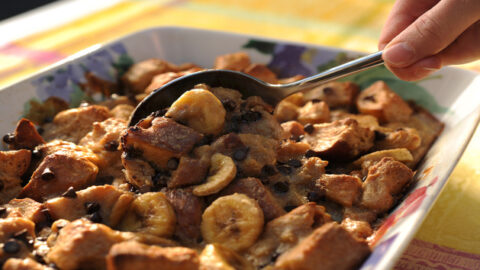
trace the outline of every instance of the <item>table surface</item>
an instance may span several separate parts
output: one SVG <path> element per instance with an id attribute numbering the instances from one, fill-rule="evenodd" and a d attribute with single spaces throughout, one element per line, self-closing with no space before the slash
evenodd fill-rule
<path id="1" fill-rule="evenodd" d="M 236 32 L 337 47 L 368 52 L 376 51 L 378 38 L 383 24 L 393 4 L 393 0 L 230 0 L 100 0 L 69 0 L 49 5 L 0 23 L 0 88 L 15 82 L 49 65 L 92 45 L 105 42 L 148 27 L 167 25 L 187 26 Z M 480 180 L 480 127 L 475 135 L 419 231 L 394 269 L 480 269 Z M 480 72 L 479 61 L 461 67 Z"/>

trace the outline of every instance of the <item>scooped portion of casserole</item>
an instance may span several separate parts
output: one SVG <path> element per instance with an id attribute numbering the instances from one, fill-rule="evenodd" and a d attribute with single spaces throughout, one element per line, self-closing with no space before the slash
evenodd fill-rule
<path id="1" fill-rule="evenodd" d="M 201 84 L 187 90 L 169 107 L 156 111 L 132 127 L 127 127 L 127 121 L 136 104 L 148 93 L 174 79 L 202 69 L 192 64 L 175 65 L 159 59 L 150 59 L 133 65 L 118 81 L 124 96 L 114 95 L 100 104 L 86 104 L 61 111 L 50 121 L 40 124 L 22 118 L 14 131 L 2 139 L 10 150 L 0 151 L 0 264 L 5 269 L 231 269 L 356 269 L 369 256 L 372 246 L 371 240 L 388 211 L 398 203 L 413 180 L 414 170 L 444 126 L 429 113 L 415 104 L 406 102 L 383 82 L 376 82 L 362 91 L 352 82 L 331 82 L 306 93 L 289 96 L 274 106 L 265 102 L 258 96 L 244 97 L 236 90 Z M 264 65 L 252 63 L 244 52 L 218 56 L 214 67 L 241 71 L 269 82 L 281 83 L 297 80 L 302 76 L 280 79 Z"/>

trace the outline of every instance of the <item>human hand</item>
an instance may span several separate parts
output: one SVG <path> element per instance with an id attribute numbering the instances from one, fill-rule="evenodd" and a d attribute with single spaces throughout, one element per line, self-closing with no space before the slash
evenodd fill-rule
<path id="1" fill-rule="evenodd" d="M 397 0 L 383 28 L 379 41 L 379 49 L 384 50 L 383 57 L 388 68 L 401 79 L 411 81 L 423 78 L 443 66 L 466 63 L 480 58 L 480 0 Z"/>

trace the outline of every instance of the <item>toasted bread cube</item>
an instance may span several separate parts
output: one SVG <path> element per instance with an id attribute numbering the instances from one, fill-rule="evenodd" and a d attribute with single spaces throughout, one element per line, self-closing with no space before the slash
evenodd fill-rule
<path id="1" fill-rule="evenodd" d="M 252 76 L 269 83 L 275 84 L 278 80 L 276 75 L 269 68 L 262 64 L 252 64 L 243 70 L 244 74 L 245 73 Z"/>
<path id="2" fill-rule="evenodd" d="M 305 98 L 309 100 L 316 99 L 321 100 L 327 103 L 329 107 L 351 107 L 354 103 L 356 97 L 358 93 L 359 89 L 358 85 L 351 82 L 330 82 L 309 91 L 305 94 Z"/>
<path id="3" fill-rule="evenodd" d="M 34 124 L 28 119 L 22 118 L 17 124 L 16 128 L 14 132 L 14 142 L 8 146 L 11 149 L 28 149 L 32 150 L 34 148 L 38 145 L 45 143 L 42 137 L 38 132 Z"/>
<path id="4" fill-rule="evenodd" d="M 195 250 L 183 247 L 167 247 L 149 246 L 133 241 L 128 241 L 122 243 L 116 244 L 112 247 L 106 258 L 108 270 L 138 269 L 147 270 L 161 269 L 168 270 L 199 270 L 199 256 Z"/>
<path id="5" fill-rule="evenodd" d="M 215 61 L 214 68 L 217 69 L 224 69 L 238 71 L 242 71 L 247 68 L 250 64 L 250 59 L 248 55 L 246 53 L 242 52 L 239 52 L 235 53 L 229 54 L 218 56 L 217 56 Z"/>
<path id="6" fill-rule="evenodd" d="M 326 213 L 325 208 L 311 202 L 300 206 L 292 210 L 286 214 L 272 220 L 266 224 L 264 231 L 257 242 L 247 250 L 245 257 L 257 268 L 266 266 L 272 262 L 272 258 L 277 255 L 283 253 L 293 247 L 312 232 L 316 228 L 327 222 L 331 221 L 331 217 Z"/>
<path id="7" fill-rule="evenodd" d="M 410 182 L 413 177 L 413 171 L 402 163 L 388 157 L 384 157 L 378 162 L 372 166 L 369 167 L 367 177 L 363 185 L 363 192 L 361 200 L 361 205 L 369 209 L 379 212 L 387 211 L 394 203 L 393 195 L 400 193 L 404 186 Z"/>
<path id="8" fill-rule="evenodd" d="M 72 221 L 87 216 L 88 212 L 86 205 L 91 204 L 98 204 L 99 208 L 98 212 L 101 218 L 103 223 L 111 227 L 116 226 L 125 213 L 133 199 L 133 195 L 128 192 L 121 191 L 109 185 L 104 185 L 102 186 L 92 186 L 86 189 L 76 192 L 75 196 L 59 197 L 48 200 L 44 204 L 45 208 L 48 209 L 51 216 L 54 220 L 61 219 Z"/>
<path id="9" fill-rule="evenodd" d="M 0 204 L 6 203 L 17 196 L 21 192 L 22 188 L 21 184 L 22 182 L 21 177 L 28 169 L 30 165 L 31 159 L 31 151 L 23 149 L 22 150 L 10 151 L 0 151 L 0 186 L 2 187 L 0 190 Z"/>
<path id="10" fill-rule="evenodd" d="M 330 123 L 316 124 L 315 123 L 313 132 L 305 135 L 304 141 L 310 144 L 313 150 L 323 157 L 332 158 L 348 158 L 352 158 L 368 150 L 373 146 L 374 134 L 372 130 L 360 126 L 356 120 L 349 118 L 345 119 L 339 120 Z"/>
<path id="11" fill-rule="evenodd" d="M 98 166 L 86 159 L 79 158 L 62 152 L 48 155 L 43 160 L 34 172 L 29 183 L 24 187 L 20 195 L 22 197 L 28 197 L 41 202 L 50 198 L 60 195 L 65 192 L 68 188 L 72 187 L 76 190 L 86 187 L 94 182 L 98 172 Z"/>
<path id="12" fill-rule="evenodd" d="M 361 180 L 357 177 L 348 175 L 336 174 L 324 174 L 317 180 L 315 186 L 319 189 L 321 193 L 324 193 L 327 198 L 335 202 L 348 207 L 352 206 L 357 199 L 360 195 L 362 191 L 362 184 Z"/>
<path id="13" fill-rule="evenodd" d="M 156 165 L 160 169 L 167 170 L 167 161 L 174 157 L 178 158 L 183 155 L 191 151 L 195 144 L 202 139 L 202 135 L 193 129 L 180 124 L 169 118 L 161 117 L 145 120 L 134 127 L 129 128 L 122 138 L 122 148 L 129 156 L 132 151 L 137 152 L 141 152 L 142 157 Z"/>
<path id="14" fill-rule="evenodd" d="M 307 123 L 314 124 L 328 122 L 330 121 L 330 111 L 328 105 L 324 101 L 314 103 L 309 100 L 303 107 L 299 108 L 298 113 L 298 121 L 304 124 L 309 124 Z"/>
<path id="15" fill-rule="evenodd" d="M 360 265 L 366 257 L 370 254 L 370 250 L 366 242 L 359 241 L 341 226 L 334 222 L 330 222 L 317 229 L 311 234 L 300 242 L 297 246 L 283 254 L 278 258 L 275 264 L 275 269 L 316 270 L 325 270 L 329 269 L 342 270 L 354 269 Z"/>
<path id="16" fill-rule="evenodd" d="M 63 111 L 56 115 L 52 123 L 49 123 L 44 126 L 45 132 L 42 134 L 46 141 L 57 139 L 63 140 L 75 143 L 78 143 L 86 134 L 92 130 L 94 122 L 100 122 L 105 120 L 110 117 L 110 113 L 107 107 L 96 105 L 91 105 L 89 106 L 76 108 Z"/>
<path id="17" fill-rule="evenodd" d="M 177 224 L 175 234 L 178 237 L 183 241 L 190 242 L 197 242 L 201 236 L 200 227 L 204 207 L 204 203 L 202 199 L 193 195 L 191 191 L 177 188 L 178 189 L 170 189 L 166 191 L 166 197 L 174 209 L 177 217 Z"/>
<path id="18" fill-rule="evenodd" d="M 57 240 L 48 253 L 46 259 L 49 262 L 55 263 L 60 269 L 70 270 L 79 269 L 106 269 L 106 264 L 105 257 L 109 252 L 110 248 L 115 244 L 125 240 L 124 236 L 119 232 L 111 229 L 103 224 L 93 223 L 85 219 L 79 219 L 67 224 L 63 229 L 60 229 Z"/>
<path id="19" fill-rule="evenodd" d="M 401 97 L 388 87 L 386 83 L 382 81 L 378 81 L 360 93 L 357 99 L 357 108 L 361 113 L 373 115 L 378 118 L 380 122 L 404 122 L 408 120 L 413 111 L 410 107 Z"/>
<path id="20" fill-rule="evenodd" d="M 49 270 L 53 269 L 45 265 L 39 263 L 32 259 L 28 258 L 23 259 L 17 258 L 11 258 L 7 260 L 3 266 L 2 270 Z"/>
<path id="21" fill-rule="evenodd" d="M 251 177 L 234 180 L 231 184 L 221 191 L 220 196 L 230 195 L 236 193 L 241 193 L 246 195 L 251 198 L 256 200 L 263 211 L 264 215 L 265 221 L 271 220 L 285 214 L 284 210 L 271 193 L 269 189 L 266 188 L 259 179 Z"/>
<path id="22" fill-rule="evenodd" d="M 22 217 L 30 220 L 35 223 L 39 223 L 45 220 L 45 215 L 41 211 L 43 208 L 42 204 L 35 201 L 29 198 L 23 199 L 14 199 L 4 206 L 7 210 L 7 217 Z"/>

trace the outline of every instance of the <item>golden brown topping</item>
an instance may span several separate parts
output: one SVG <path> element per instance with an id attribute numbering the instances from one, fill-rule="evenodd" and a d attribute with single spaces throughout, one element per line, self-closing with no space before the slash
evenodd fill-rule
<path id="1" fill-rule="evenodd" d="M 9 142 L 9 149 L 28 149 L 32 150 L 34 148 L 38 145 L 45 143 L 42 137 L 38 132 L 36 128 L 33 123 L 29 120 L 22 118 L 17 124 L 14 134 L 13 133 L 13 138 L 11 142 Z"/>
<path id="2" fill-rule="evenodd" d="M 269 68 L 262 64 L 251 64 L 243 70 L 243 72 L 254 77 L 255 77 L 268 83 L 272 83 L 274 84 L 278 82 L 277 76 L 272 72 Z"/>
<path id="3" fill-rule="evenodd" d="M 169 118 L 159 117 L 153 119 L 149 125 L 145 122 L 133 127 L 129 128 L 126 133 L 122 138 L 122 148 L 126 153 L 128 158 L 142 157 L 156 165 L 158 168 L 166 170 L 168 161 L 173 157 L 178 157 L 191 151 L 194 145 L 201 140 L 202 135 L 191 128 L 182 125 Z M 146 125 L 143 127 L 139 126 Z"/>
<path id="4" fill-rule="evenodd" d="M 348 207 L 352 206 L 354 202 L 358 199 L 362 191 L 362 184 L 361 180 L 357 177 L 347 175 L 327 174 L 323 174 L 316 182 L 316 186 L 322 194 L 323 192 L 327 198 L 344 206 Z"/>
<path id="5" fill-rule="evenodd" d="M 201 269 L 235 270 L 235 269 L 252 270 L 254 269 L 252 265 L 243 257 L 234 251 L 226 247 L 219 244 L 207 244 L 200 255 L 200 261 Z"/>
<path id="6" fill-rule="evenodd" d="M 355 98 L 360 88 L 355 84 L 351 82 L 330 82 L 305 93 L 305 98 L 309 100 L 321 100 L 327 103 L 331 107 L 344 107 L 348 108 L 354 105 Z"/>
<path id="7" fill-rule="evenodd" d="M 188 248 L 180 247 L 167 247 L 149 246 L 133 241 L 129 241 L 113 245 L 106 258 L 107 266 L 107 270 L 126 270 L 133 269 L 152 270 L 156 269 L 171 270 L 195 270 L 199 269 L 199 257 L 196 251 Z"/>
<path id="8" fill-rule="evenodd" d="M 226 69 L 230 70 L 241 71 L 247 68 L 250 64 L 250 59 L 248 55 L 246 53 L 242 52 L 238 52 L 236 53 L 228 54 L 216 57 L 214 68 L 217 69 Z"/>
<path id="9" fill-rule="evenodd" d="M 389 209 L 393 205 L 394 201 L 393 195 L 395 195 L 399 193 L 405 185 L 409 183 L 413 176 L 413 171 L 406 166 L 406 165 L 391 158 L 386 157 L 383 158 L 377 163 L 369 168 L 367 177 L 363 185 L 364 192 L 363 192 L 361 200 L 361 205 L 369 209 L 379 212 L 383 212 Z"/>
<path id="10" fill-rule="evenodd" d="M 294 248 L 280 256 L 275 263 L 275 269 L 303 269 L 307 270 L 322 269 L 353 269 L 359 266 L 366 257 L 370 254 L 370 250 L 367 244 L 359 241 L 339 225 L 336 223 L 332 222 L 324 225 L 316 230 L 310 235 L 304 239 Z"/>
<path id="11" fill-rule="evenodd" d="M 112 227 L 116 226 L 125 213 L 129 208 L 130 203 L 134 200 L 132 195 L 126 192 L 121 191 L 109 185 L 102 186 L 93 186 L 75 193 L 75 197 L 60 197 L 48 200 L 44 205 L 53 219 L 65 219 L 71 221 L 82 217 L 91 218 L 97 215 L 102 223 Z"/>
<path id="12" fill-rule="evenodd" d="M 53 263 L 61 269 L 69 270 L 80 269 L 106 269 L 105 256 L 109 253 L 110 247 L 119 242 L 124 241 L 124 238 L 121 233 L 117 232 L 102 224 L 95 224 L 85 219 L 79 219 L 68 224 L 63 228 L 59 232 L 58 238 L 47 255 L 46 259 L 48 263 Z"/>
<path id="13" fill-rule="evenodd" d="M 45 131 L 42 136 L 48 141 L 55 139 L 65 140 L 70 142 L 77 143 L 89 132 L 92 130 L 92 124 L 95 122 L 100 122 L 110 117 L 110 113 L 107 107 L 96 105 L 91 105 L 89 106 L 76 108 L 63 111 L 56 115 L 52 123 L 45 125 Z"/>
<path id="14" fill-rule="evenodd" d="M 98 172 L 98 167 L 87 159 L 60 153 L 54 153 L 45 157 L 33 174 L 30 181 L 23 189 L 20 196 L 27 197 L 40 201 L 60 195 L 65 192 L 68 188 L 72 187 L 77 190 L 86 187 L 94 182 Z"/>
<path id="15" fill-rule="evenodd" d="M 324 157 L 338 159 L 348 159 L 356 156 L 361 153 L 366 151 L 373 146 L 374 135 L 374 131 L 359 126 L 356 120 L 347 118 L 347 119 L 335 121 L 331 123 L 319 124 L 314 125 L 314 131 L 310 134 L 305 134 L 305 141 L 311 145 L 313 151 Z"/>
<path id="16" fill-rule="evenodd" d="M 380 122 L 404 122 L 408 120 L 413 111 L 407 103 L 391 89 L 390 89 L 386 83 L 382 81 L 378 81 L 360 93 L 358 96 L 356 104 L 359 111 L 364 114 L 369 114 L 378 118 Z"/>
<path id="17" fill-rule="evenodd" d="M 21 184 L 22 180 L 21 179 L 22 176 L 27 170 L 30 165 L 31 159 L 31 153 L 29 150 L 25 150 L 21 150 L 13 151 L 0 151 L 0 204 L 6 203 L 17 196 L 18 196 L 22 189 Z"/>
<path id="18" fill-rule="evenodd" d="M 300 123 L 305 124 L 311 124 L 329 122 L 330 120 L 330 111 L 328 105 L 322 101 L 314 103 L 310 101 L 303 106 L 298 110 L 298 114 L 297 118 Z"/>

